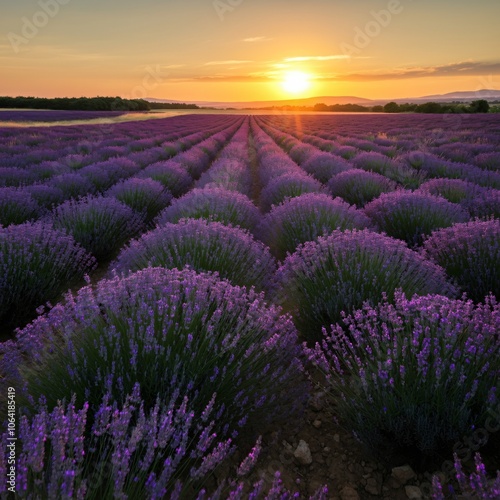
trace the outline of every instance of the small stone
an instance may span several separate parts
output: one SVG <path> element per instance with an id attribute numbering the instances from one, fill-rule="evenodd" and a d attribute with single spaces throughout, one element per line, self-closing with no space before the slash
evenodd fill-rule
<path id="1" fill-rule="evenodd" d="M 311 464 L 313 460 L 309 446 L 304 440 L 300 440 L 298 446 L 294 452 L 294 456 L 300 464 L 307 465 Z"/>
<path id="2" fill-rule="evenodd" d="M 324 447 L 323 451 L 325 452 L 323 453 L 329 453 L 331 451 L 329 447 Z"/>
<path id="3" fill-rule="evenodd" d="M 334 434 L 333 438 L 335 442 L 339 443 L 340 442 L 340 438 L 339 434 Z"/>
<path id="4" fill-rule="evenodd" d="M 346 485 L 340 492 L 340 496 L 341 500 L 360 500 L 359 494 L 357 492 L 352 486 Z"/>
<path id="5" fill-rule="evenodd" d="M 379 496 L 381 494 L 381 490 L 380 486 L 374 478 L 369 478 L 365 487 L 365 490 L 369 493 L 373 495 Z"/>
<path id="6" fill-rule="evenodd" d="M 421 500 L 423 497 L 422 498 L 422 493 L 419 487 L 410 485 L 406 486 L 405 485 L 405 490 L 406 494 L 409 499 L 417 500 Z"/>
<path id="7" fill-rule="evenodd" d="M 391 472 L 392 477 L 398 480 L 400 484 L 405 485 L 410 479 L 416 478 L 416 475 L 412 468 L 408 465 L 405 465 L 393 468 Z"/>
<path id="8" fill-rule="evenodd" d="M 318 420 L 318 419 L 313 422 L 313 426 L 317 429 L 319 429 L 320 428 L 322 424 L 321 420 Z"/>
<path id="9" fill-rule="evenodd" d="M 322 410 L 324 408 L 325 404 L 325 392 L 319 391 L 312 396 L 309 402 L 309 404 L 313 409 L 314 410 L 318 412 Z"/>

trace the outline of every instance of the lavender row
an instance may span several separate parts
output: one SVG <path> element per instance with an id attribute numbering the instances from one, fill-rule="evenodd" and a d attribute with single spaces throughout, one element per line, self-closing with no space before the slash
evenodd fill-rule
<path id="1" fill-rule="evenodd" d="M 121 247 L 131 238 L 143 233 L 155 216 L 172 201 L 174 192 L 178 195 L 188 190 L 194 182 L 190 172 L 195 176 L 202 165 L 208 166 L 219 150 L 229 139 L 237 128 L 237 124 L 203 141 L 189 150 L 168 161 L 156 163 L 118 183 L 103 195 L 71 199 L 57 206 L 38 223 L 13 225 L 3 230 L 1 236 L 3 277 L 0 292 L 2 306 L 0 313 L 6 332 L 14 326 L 20 326 L 35 315 L 35 309 L 43 303 L 57 299 L 64 290 L 82 280 L 84 274 L 94 269 L 97 260 L 101 266 L 113 258 Z M 25 213 L 33 207 L 33 203 L 26 197 L 17 205 L 4 196 L 1 200 L 6 210 Z M 88 264 L 78 264 L 86 259 Z M 103 168 L 103 174 L 110 171 Z M 25 300 L 18 300 L 22 294 Z"/>

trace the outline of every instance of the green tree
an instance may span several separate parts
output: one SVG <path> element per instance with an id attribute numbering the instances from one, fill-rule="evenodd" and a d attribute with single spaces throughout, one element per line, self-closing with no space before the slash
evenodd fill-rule
<path id="1" fill-rule="evenodd" d="M 470 112 L 473 113 L 488 113 L 490 108 L 490 106 L 487 100 L 480 99 L 482 100 L 478 100 L 471 102 L 470 107 Z"/>
<path id="2" fill-rule="evenodd" d="M 396 113 L 400 112 L 400 108 L 398 104 L 395 102 L 388 102 L 384 107 L 384 112 L 389 113 Z"/>

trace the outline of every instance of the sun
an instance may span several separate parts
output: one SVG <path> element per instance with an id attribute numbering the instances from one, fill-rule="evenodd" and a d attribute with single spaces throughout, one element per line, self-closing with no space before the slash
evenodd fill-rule
<path id="1" fill-rule="evenodd" d="M 285 91 L 294 94 L 299 94 L 304 92 L 310 88 L 311 84 L 310 79 L 310 75 L 301 71 L 291 71 L 286 73 L 285 72 L 282 82 L 282 86 Z"/>

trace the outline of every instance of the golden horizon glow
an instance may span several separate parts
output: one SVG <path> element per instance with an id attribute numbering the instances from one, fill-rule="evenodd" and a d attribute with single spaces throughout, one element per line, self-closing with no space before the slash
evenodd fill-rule
<path id="1" fill-rule="evenodd" d="M 289 71 L 284 74 L 283 79 L 281 83 L 282 88 L 288 93 L 293 94 L 298 96 L 310 89 L 311 85 L 311 76 L 303 71 Z"/>

